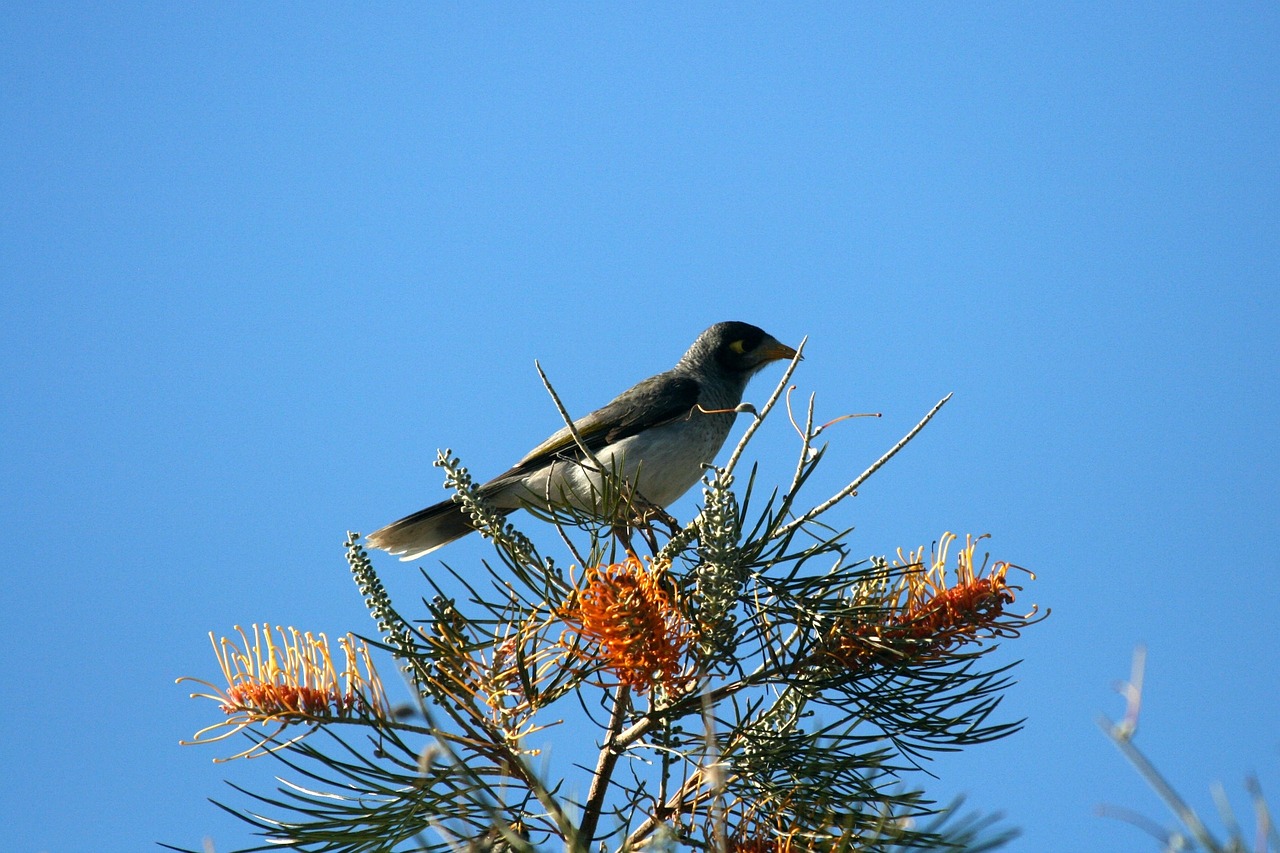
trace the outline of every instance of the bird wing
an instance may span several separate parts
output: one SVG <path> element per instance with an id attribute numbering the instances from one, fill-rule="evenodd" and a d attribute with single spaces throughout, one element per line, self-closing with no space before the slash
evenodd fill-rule
<path id="1" fill-rule="evenodd" d="M 693 378 L 668 372 L 642 381 L 603 407 L 575 421 L 574 426 L 586 447 L 594 453 L 613 443 L 648 429 L 672 422 L 689 414 L 698 401 L 701 389 L 700 383 Z M 564 427 L 532 450 L 511 469 L 494 480 L 499 481 L 537 469 L 554 460 L 582 460 L 583 455 L 568 427 Z"/>

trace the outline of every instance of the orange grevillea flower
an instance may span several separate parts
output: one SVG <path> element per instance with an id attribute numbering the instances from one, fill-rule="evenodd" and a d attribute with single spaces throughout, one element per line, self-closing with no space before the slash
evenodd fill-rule
<path id="1" fill-rule="evenodd" d="M 587 642 L 587 648 L 577 650 L 581 657 L 602 665 L 616 676 L 621 683 L 642 691 L 659 684 L 670 695 L 680 691 L 685 681 L 684 662 L 691 638 L 692 629 L 672 591 L 662 582 L 662 566 L 644 565 L 635 555 L 629 555 L 625 562 L 598 566 L 587 571 L 582 586 L 560 613 L 562 619 Z"/>
<path id="2" fill-rule="evenodd" d="M 954 577 L 948 579 L 947 552 L 957 536 L 946 532 L 926 564 L 923 547 L 906 557 L 900 549 L 892 568 L 903 571 L 895 582 L 886 579 L 868 584 L 859 603 L 869 605 L 879 616 L 866 621 L 850 618 L 838 621 L 826 653 L 844 665 L 856 669 L 875 663 L 934 658 L 963 644 L 994 636 L 1013 637 L 1029 623 L 1030 617 L 1006 613 L 1006 607 L 1014 601 L 1014 588 L 1008 585 L 1006 576 L 1011 564 L 997 561 L 989 568 L 975 566 L 974 553 L 980 537 L 967 536 L 965 546 L 958 551 Z"/>
<path id="3" fill-rule="evenodd" d="M 341 674 L 335 664 L 327 637 L 276 626 L 274 636 L 269 625 L 252 625 L 252 640 L 243 628 L 236 626 L 238 640 L 210 635 L 227 687 L 219 687 L 199 679 L 181 678 L 177 681 L 193 681 L 209 688 L 213 693 L 195 693 L 191 696 L 215 699 L 228 719 L 199 731 L 189 743 L 211 742 L 226 738 L 254 724 L 276 724 L 276 730 L 249 749 L 232 757 L 252 756 L 272 751 L 300 738 L 268 746 L 267 742 L 291 723 L 349 719 L 388 718 L 389 705 L 366 645 L 348 634 L 337 641 L 344 663 Z"/>

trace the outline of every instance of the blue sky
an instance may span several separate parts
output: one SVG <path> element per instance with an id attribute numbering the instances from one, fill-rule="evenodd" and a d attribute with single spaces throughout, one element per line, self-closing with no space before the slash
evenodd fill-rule
<path id="1" fill-rule="evenodd" d="M 1280 338 L 1280 9 L 1273 4 L 720 5 L 350 6 L 30 3 L 0 10 L 0 274 L 4 304 L 0 342 L 0 514 L 11 554 L 2 614 L 10 640 L 0 712 L 0 818 L 13 851 L 144 850 L 155 841 L 230 850 L 252 839 L 205 798 L 240 802 L 221 780 L 267 789 L 271 762 L 212 765 L 217 750 L 176 745 L 213 718 L 174 678 L 214 674 L 206 633 L 264 620 L 334 633 L 372 630 L 342 559 L 345 530 L 368 531 L 442 496 L 434 450 L 450 446 L 480 477 L 503 469 L 559 424 L 532 365 L 539 358 L 571 410 L 583 412 L 673 362 L 701 329 L 724 318 L 754 321 L 787 343 L 810 338 L 797 381 L 825 413 L 884 412 L 831 429 L 831 456 L 812 487 L 816 499 L 842 486 L 948 391 L 956 395 L 926 432 L 847 506 L 853 551 L 874 555 L 928 542 L 946 530 L 992 533 L 991 553 L 1037 570 L 1025 596 L 1054 614 L 1000 654 L 1024 660 L 1004 713 L 1028 719 L 1023 734 L 939 760 L 929 791 L 1003 813 L 1025 833 L 1011 851 L 1155 850 L 1134 828 L 1093 814 L 1105 802 L 1166 820 L 1159 804 L 1096 729 L 1097 714 L 1122 712 L 1114 690 L 1139 642 L 1151 652 L 1140 742 L 1196 806 L 1212 812 L 1208 786 L 1220 779 L 1242 809 L 1241 779 L 1254 771 L 1280 804 L 1280 646 L 1276 637 Z M 755 455 L 786 470 L 795 444 L 781 418 L 762 429 Z M 408 603 L 423 589 L 413 568 L 380 562 L 392 592 Z M 463 540 L 442 554 L 454 566 L 480 559 L 484 543 Z"/>

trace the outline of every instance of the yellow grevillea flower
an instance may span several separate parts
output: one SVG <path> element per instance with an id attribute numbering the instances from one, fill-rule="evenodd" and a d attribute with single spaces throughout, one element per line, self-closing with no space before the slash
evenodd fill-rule
<path id="1" fill-rule="evenodd" d="M 588 643 L 577 651 L 580 656 L 611 671 L 621 683 L 642 691 L 659 684 L 670 696 L 679 692 L 687 680 L 684 670 L 692 629 L 672 591 L 662 581 L 662 566 L 643 564 L 635 555 L 629 555 L 625 562 L 598 566 L 587 571 L 582 586 L 560 613 L 561 618 Z"/>
<path id="2" fill-rule="evenodd" d="M 220 741 L 255 724 L 277 724 L 276 730 L 234 757 L 261 755 L 292 743 L 304 736 L 267 746 L 290 723 L 348 719 L 388 718 L 389 704 L 366 645 L 349 633 L 337 641 L 343 660 L 341 675 L 335 665 L 327 637 L 276 626 L 274 636 L 269 625 L 252 625 L 252 638 L 237 625 L 238 640 L 225 637 L 217 640 L 209 634 L 227 686 L 223 688 L 202 680 L 186 677 L 177 681 L 191 681 L 208 687 L 213 693 L 195 693 L 191 696 L 216 700 L 228 719 L 199 731 L 188 744 Z"/>
<path id="3" fill-rule="evenodd" d="M 974 553 L 981 537 L 966 536 L 966 545 L 958 551 L 954 576 L 948 579 L 948 551 L 957 536 L 945 533 L 927 563 L 923 547 L 907 556 L 900 549 L 893 568 L 904 570 L 897 580 L 868 584 L 859 603 L 872 606 L 880 617 L 869 622 L 851 618 L 838 621 L 827 653 L 849 668 L 861 668 L 874 663 L 934 658 L 963 644 L 994 636 L 1015 637 L 1030 617 L 1007 614 L 1005 608 L 1015 600 L 1014 592 L 1005 579 L 1011 564 L 997 561 L 989 568 L 975 566 Z"/>

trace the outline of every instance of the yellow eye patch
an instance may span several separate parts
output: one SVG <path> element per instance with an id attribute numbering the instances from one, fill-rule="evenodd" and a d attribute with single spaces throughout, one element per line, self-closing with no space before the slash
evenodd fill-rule
<path id="1" fill-rule="evenodd" d="M 738 354 L 743 354 L 746 348 L 744 340 L 739 339 L 729 343 L 729 348 L 734 352 Z"/>

